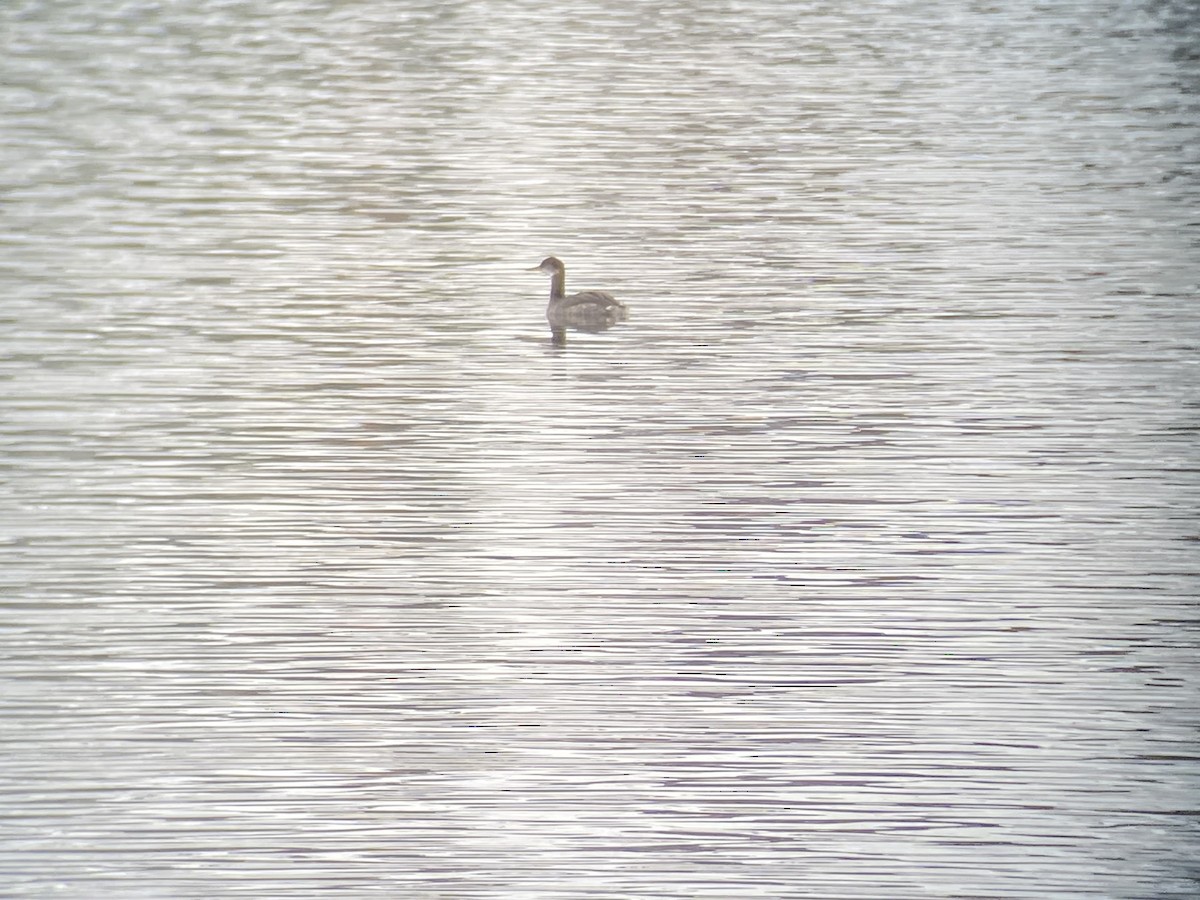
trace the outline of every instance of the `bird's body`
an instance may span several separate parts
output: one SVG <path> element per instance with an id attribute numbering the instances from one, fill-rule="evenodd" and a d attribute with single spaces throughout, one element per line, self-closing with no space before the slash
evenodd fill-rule
<path id="1" fill-rule="evenodd" d="M 586 332 L 601 332 L 628 318 L 628 307 L 607 292 L 597 291 L 585 291 L 569 295 L 565 295 L 565 268 L 562 262 L 554 257 L 548 257 L 534 269 L 551 275 L 550 297 L 546 313 L 555 341 L 560 343 L 565 341 L 565 331 L 567 327 Z"/>

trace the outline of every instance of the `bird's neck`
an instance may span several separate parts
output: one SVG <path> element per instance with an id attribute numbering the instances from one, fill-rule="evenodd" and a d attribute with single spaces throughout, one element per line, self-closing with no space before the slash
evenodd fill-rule
<path id="1" fill-rule="evenodd" d="M 560 300 L 564 298 L 565 294 L 565 272 L 554 272 L 551 277 L 550 300 Z"/>

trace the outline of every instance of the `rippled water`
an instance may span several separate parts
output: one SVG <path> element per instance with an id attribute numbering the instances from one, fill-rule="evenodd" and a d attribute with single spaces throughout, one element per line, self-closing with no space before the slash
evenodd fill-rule
<path id="1" fill-rule="evenodd" d="M 557 898 L 1194 898 L 1198 889 L 1197 515 L 1200 11 L 1190 2 L 836 3 L 717 2 L 621 4 L 220 2 L 88 4 L 63 0 L 0 7 L 0 211 L 3 672 L 0 860 L 5 896 Z M 630 323 L 553 347 L 544 317 L 545 277 L 525 270 L 550 253 L 567 260 L 569 287 L 609 289 L 632 306 Z"/>

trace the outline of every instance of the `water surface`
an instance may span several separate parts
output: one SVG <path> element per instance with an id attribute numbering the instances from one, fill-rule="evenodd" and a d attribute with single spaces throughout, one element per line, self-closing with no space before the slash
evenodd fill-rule
<path id="1" fill-rule="evenodd" d="M 910 2 L 569 4 L 252 2 L 92 5 L 66 1 L 12 3 L 1 9 L 0 286 L 3 639 L 2 877 L 14 897 L 374 896 L 436 898 L 1189 898 L 1197 891 L 1197 529 L 1198 15 L 1188 2 L 968 4 L 949 12 Z M 629 324 L 553 347 L 544 318 L 545 278 L 525 270 L 550 253 L 567 260 L 569 287 L 608 289 L 633 307 Z"/>

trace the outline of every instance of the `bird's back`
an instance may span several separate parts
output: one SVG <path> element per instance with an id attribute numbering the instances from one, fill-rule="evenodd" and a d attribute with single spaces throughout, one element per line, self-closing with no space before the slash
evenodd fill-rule
<path id="1" fill-rule="evenodd" d="M 585 330 L 603 330 L 628 318 L 628 308 L 609 293 L 600 291 L 583 291 L 552 302 L 547 311 L 547 316 L 552 326 L 567 326 Z"/>

